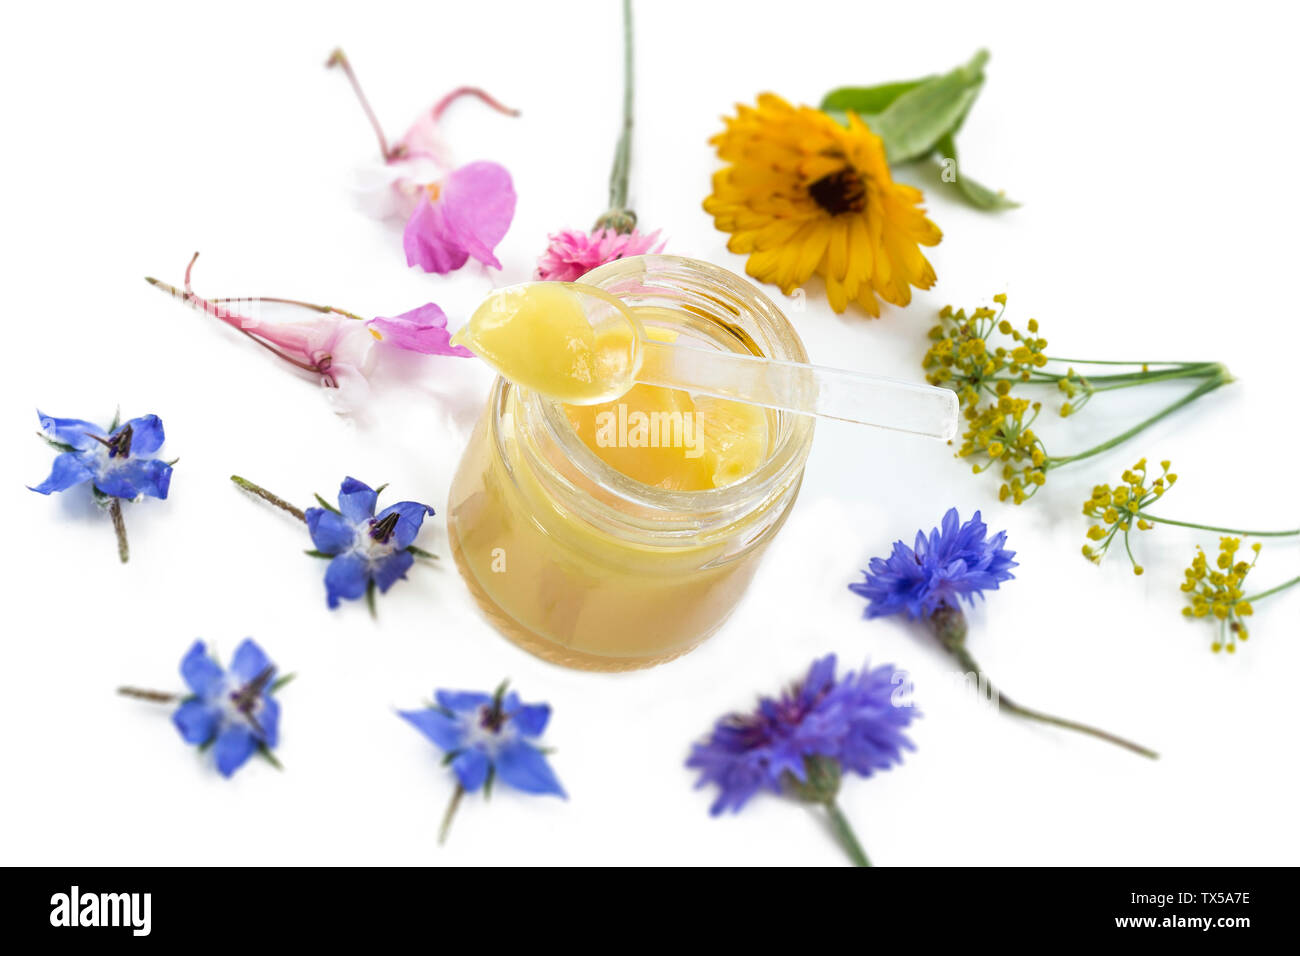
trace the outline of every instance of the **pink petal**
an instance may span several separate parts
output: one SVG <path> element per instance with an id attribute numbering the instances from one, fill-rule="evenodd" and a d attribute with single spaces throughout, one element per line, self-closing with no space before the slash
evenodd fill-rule
<path id="1" fill-rule="evenodd" d="M 483 263 L 499 269 L 501 265 L 494 254 L 495 247 L 504 238 L 512 220 L 516 204 L 516 195 L 509 172 L 498 163 L 479 161 L 467 164 L 453 171 L 444 182 L 439 201 L 444 208 L 444 223 L 448 233 L 470 256 Z"/>
<path id="2" fill-rule="evenodd" d="M 447 317 L 441 308 L 434 304 L 429 303 L 393 318 L 376 317 L 365 324 L 381 343 L 402 349 L 424 354 L 472 357 L 473 353 L 462 346 L 451 346 L 450 334 L 446 327 Z"/>
<path id="3" fill-rule="evenodd" d="M 443 204 L 432 202 L 426 191 L 408 220 L 404 231 L 403 240 L 408 266 L 418 266 L 427 272 L 445 274 L 463 266 L 470 255 L 460 243 L 449 238 L 444 220 Z"/>
<path id="4" fill-rule="evenodd" d="M 471 257 L 485 264 L 500 269 L 500 263 L 492 252 L 508 230 L 515 209 L 516 197 L 509 173 L 499 164 L 488 162 L 473 162 L 457 169 L 425 193 L 405 226 L 403 242 L 409 266 L 419 266 L 426 271 L 444 274 L 459 268 Z"/>

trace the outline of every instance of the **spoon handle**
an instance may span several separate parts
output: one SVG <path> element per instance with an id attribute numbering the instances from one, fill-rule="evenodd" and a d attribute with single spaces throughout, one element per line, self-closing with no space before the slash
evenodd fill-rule
<path id="1" fill-rule="evenodd" d="M 958 422 L 958 402 L 954 391 L 867 374 L 643 339 L 639 342 L 642 364 L 635 380 L 641 383 L 682 389 L 700 394 L 804 414 L 814 415 L 948 440 L 956 434 Z"/>

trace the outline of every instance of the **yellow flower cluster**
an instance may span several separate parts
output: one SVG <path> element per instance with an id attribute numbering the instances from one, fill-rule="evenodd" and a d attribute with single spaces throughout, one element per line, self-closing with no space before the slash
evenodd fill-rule
<path id="1" fill-rule="evenodd" d="M 1046 454 L 1041 441 L 1031 427 L 1041 409 L 1041 403 L 1009 396 L 1007 383 L 999 382 L 997 398 L 981 409 L 967 408 L 968 427 L 957 453 L 958 457 L 982 457 L 985 461 L 972 464 L 972 471 L 977 474 L 1000 464 L 1003 482 L 999 489 L 999 500 L 1021 504 L 1033 496 L 1046 481 Z"/>
<path id="2" fill-rule="evenodd" d="M 1047 340 L 1038 336 L 1038 321 L 1029 319 L 1027 334 L 1015 329 L 1002 316 L 1007 300 L 1005 293 L 992 297 L 1000 311 L 981 306 L 970 313 L 946 305 L 939 313 L 940 322 L 928 332 L 931 343 L 923 361 L 928 383 L 955 389 L 968 425 L 956 456 L 982 459 L 971 466 L 976 474 L 998 465 L 1003 480 L 998 499 L 1019 504 L 1030 498 L 1046 480 L 1046 453 L 1032 426 L 1041 410 L 1041 404 L 1011 395 L 1014 383 L 1033 381 L 1048 359 L 1043 353 Z M 989 337 L 996 331 L 1010 339 L 1007 345 L 990 345 Z"/>
<path id="3" fill-rule="evenodd" d="M 940 322 L 929 331 L 931 344 L 923 360 L 927 380 L 931 385 L 953 387 L 970 419 L 985 395 L 994 398 L 1008 394 L 1011 385 L 1018 381 L 1030 382 L 1049 359 L 1042 353 L 1048 342 L 1039 336 L 1037 319 L 1029 319 L 1027 333 L 1021 333 L 1002 317 L 1007 301 L 1006 294 L 998 294 L 992 298 L 1002 308 L 998 311 L 985 307 L 976 308 L 969 316 L 965 310 L 946 306 L 939 313 Z M 989 337 L 995 330 L 1011 339 L 1011 345 L 989 345 Z"/>
<path id="4" fill-rule="evenodd" d="M 1254 556 L 1250 562 L 1236 559 L 1242 539 L 1234 537 L 1221 537 L 1219 553 L 1214 568 L 1210 567 L 1206 554 L 1199 546 L 1192 564 L 1185 572 L 1185 581 L 1180 587 L 1188 595 L 1189 605 L 1183 608 L 1182 615 L 1192 618 L 1204 618 L 1212 616 L 1220 623 L 1220 638 L 1211 645 L 1211 651 L 1218 652 L 1225 649 L 1230 653 L 1236 652 L 1236 639 L 1246 640 L 1250 635 L 1242 619 L 1253 615 L 1253 609 L 1249 601 L 1244 598 L 1242 584 L 1258 559 L 1262 545 L 1256 543 L 1251 546 Z"/>
<path id="5" fill-rule="evenodd" d="M 1162 496 L 1177 480 L 1177 475 L 1170 473 L 1170 460 L 1161 461 L 1162 473 L 1148 484 L 1148 471 L 1147 462 L 1144 457 L 1121 475 L 1121 483 L 1116 486 L 1105 484 L 1095 486 L 1090 498 L 1083 503 L 1083 514 L 1097 522 L 1089 527 L 1087 536 L 1091 544 L 1084 544 L 1082 550 L 1083 556 L 1098 564 L 1117 534 L 1121 534 L 1136 576 L 1144 573 L 1144 568 L 1136 561 L 1129 544 L 1129 533 L 1135 527 L 1140 530 L 1149 530 L 1155 525 L 1141 514 L 1144 509 Z"/>

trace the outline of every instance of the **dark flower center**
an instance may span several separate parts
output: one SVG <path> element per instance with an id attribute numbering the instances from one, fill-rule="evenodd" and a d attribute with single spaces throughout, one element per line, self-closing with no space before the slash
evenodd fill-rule
<path id="1" fill-rule="evenodd" d="M 110 458 L 129 457 L 133 436 L 133 430 L 131 425 L 127 424 L 108 439 L 93 435 L 89 436 L 106 447 Z"/>
<path id="2" fill-rule="evenodd" d="M 381 544 L 387 543 L 396 528 L 400 515 L 395 511 L 382 519 L 377 521 L 373 519 L 369 534 L 372 539 Z"/>
<path id="3" fill-rule="evenodd" d="M 808 187 L 810 195 L 819 206 L 831 215 L 836 215 L 847 212 L 861 213 L 866 206 L 866 188 L 864 182 L 852 167 L 846 166 L 817 180 Z"/>
<path id="4" fill-rule="evenodd" d="M 494 734 L 499 734 L 507 719 L 501 708 L 499 701 L 494 701 L 492 706 L 483 708 L 480 723 L 483 728 Z"/>
<path id="5" fill-rule="evenodd" d="M 230 695 L 234 708 L 246 718 L 258 732 L 263 732 L 254 717 L 253 712 L 261 695 L 269 683 L 274 672 L 273 668 L 268 666 L 251 681 L 238 690 L 233 691 Z"/>

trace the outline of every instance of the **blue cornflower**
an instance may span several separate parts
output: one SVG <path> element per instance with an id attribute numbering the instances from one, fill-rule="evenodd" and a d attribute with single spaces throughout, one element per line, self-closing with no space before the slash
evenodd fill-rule
<path id="1" fill-rule="evenodd" d="M 1004 712 L 1090 735 L 1152 758 L 1157 756 L 1154 751 L 1088 725 L 1039 712 L 1018 704 L 993 685 L 967 648 L 968 624 L 959 602 L 963 598 L 970 604 L 985 591 L 999 589 L 1000 583 L 1014 578 L 1009 569 L 1016 567 L 1015 552 L 1005 549 L 1006 532 L 990 537 L 978 511 L 963 525 L 955 508 L 948 509 L 940 528 L 932 529 L 928 536 L 919 530 L 912 548 L 897 540 L 888 559 L 872 558 L 862 581 L 848 584 L 850 590 L 868 600 L 864 617 L 871 618 L 900 614 L 923 620 L 966 675 L 974 679 L 979 692 Z"/>
<path id="2" fill-rule="evenodd" d="M 83 420 L 53 418 L 38 411 L 42 437 L 60 452 L 46 481 L 29 489 L 47 495 L 90 483 L 94 497 L 110 511 L 118 541 L 121 560 L 125 562 L 129 556 L 120 500 L 134 501 L 146 496 L 166 499 L 174 464 L 147 457 L 158 450 L 165 440 L 163 424 L 156 414 L 138 417 L 121 424 L 116 422 L 107 429 Z"/>
<path id="3" fill-rule="evenodd" d="M 761 697 L 753 714 L 729 714 L 718 721 L 707 741 L 695 744 L 686 765 L 701 771 L 697 787 L 716 783 L 720 791 L 710 810 L 713 815 L 739 810 L 758 792 L 786 793 L 827 807 L 837 834 L 856 863 L 865 866 L 866 858 L 835 803 L 842 774 L 847 771 L 865 777 L 901 762 L 903 749 L 915 749 L 903 731 L 919 713 L 911 706 L 907 676 L 890 665 L 849 673 L 837 680 L 834 654 L 814 662 L 805 678 L 778 697 Z"/>
<path id="4" fill-rule="evenodd" d="M 436 513 L 432 507 L 413 501 L 398 502 L 375 515 L 378 492 L 352 477 L 346 477 L 340 488 L 337 510 L 322 501 L 323 507 L 307 508 L 303 514 L 318 555 L 332 557 L 325 576 L 328 606 L 335 609 L 343 599 L 353 600 L 372 593 L 375 586 L 383 594 L 398 580 L 404 578 L 419 551 L 412 546 L 425 517 Z"/>
<path id="5" fill-rule="evenodd" d="M 917 532 L 914 547 L 910 548 L 901 541 L 896 541 L 889 558 L 872 558 L 864 581 L 849 584 L 850 590 L 868 600 L 865 616 L 869 618 L 905 613 L 911 619 L 929 619 L 941 607 L 957 609 L 960 597 L 971 602 L 985 590 L 996 590 L 1001 582 L 1013 579 L 1010 569 L 1018 566 L 1014 560 L 1015 552 L 1004 549 L 1007 534 L 1002 531 L 990 538 L 978 510 L 966 524 L 961 524 L 957 509 L 951 508 L 944 516 L 941 528 L 932 529 L 928 538 L 922 530 Z"/>
<path id="6" fill-rule="evenodd" d="M 568 798 L 541 749 L 533 742 L 542 734 L 549 720 L 551 710 L 548 704 L 525 704 L 504 682 L 493 695 L 480 692 L 436 690 L 434 705 L 420 710 L 397 712 L 443 751 L 458 781 L 456 792 L 443 823 L 440 840 L 444 839 L 461 796 L 482 789 L 488 794 L 496 777 L 512 788 L 531 794 L 552 794 Z"/>
<path id="7" fill-rule="evenodd" d="M 184 699 L 171 718 L 186 742 L 213 749 L 217 769 L 228 778 L 258 750 L 276 764 L 271 752 L 277 744 L 280 706 L 272 694 L 290 678 L 275 679 L 276 669 L 262 649 L 252 639 L 246 639 L 237 647 L 228 672 L 209 654 L 203 641 L 196 641 L 181 661 L 180 671 L 192 694 Z"/>

